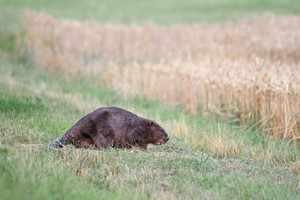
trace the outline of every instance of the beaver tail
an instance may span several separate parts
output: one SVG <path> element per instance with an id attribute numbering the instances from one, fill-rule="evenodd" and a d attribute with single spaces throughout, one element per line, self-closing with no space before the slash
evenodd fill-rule
<path id="1" fill-rule="evenodd" d="M 51 143 L 47 145 L 47 148 L 63 148 L 67 143 L 63 138 L 63 137 L 60 138 Z"/>

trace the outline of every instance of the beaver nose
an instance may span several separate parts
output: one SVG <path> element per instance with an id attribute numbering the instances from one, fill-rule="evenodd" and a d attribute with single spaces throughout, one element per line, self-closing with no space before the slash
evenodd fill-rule
<path id="1" fill-rule="evenodd" d="M 167 135 L 166 141 L 170 140 L 169 139 L 169 137 Z"/>

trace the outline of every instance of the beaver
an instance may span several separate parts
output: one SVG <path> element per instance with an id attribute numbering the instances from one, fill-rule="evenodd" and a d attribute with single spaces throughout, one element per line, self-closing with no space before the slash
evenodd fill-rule
<path id="1" fill-rule="evenodd" d="M 131 148 L 132 146 L 136 146 L 143 150 L 146 150 L 148 144 L 160 145 L 166 143 L 169 139 L 168 135 L 165 131 L 159 124 L 152 120 L 140 117 L 135 114 L 121 108 L 115 107 L 101 107 L 83 117 L 76 123 L 60 138 L 48 145 L 49 148 L 61 148 L 68 144 L 71 144 L 78 148 L 82 148 L 103 149 L 108 147 L 127 148 Z"/>

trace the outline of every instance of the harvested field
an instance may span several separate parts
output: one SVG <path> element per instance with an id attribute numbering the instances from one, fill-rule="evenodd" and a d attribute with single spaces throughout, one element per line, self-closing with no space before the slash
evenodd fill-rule
<path id="1" fill-rule="evenodd" d="M 266 132 L 287 139 L 295 140 L 300 138 L 300 38 L 300 17 L 291 16 L 281 17 L 269 14 L 234 23 L 213 24 L 175 25 L 168 27 L 162 27 L 154 25 L 130 26 L 107 24 L 101 24 L 94 22 L 82 22 L 71 20 L 58 20 L 44 13 L 28 13 L 23 17 L 26 30 L 26 36 L 20 40 L 20 44 L 25 50 L 31 63 L 38 67 L 72 76 L 85 75 L 99 83 L 129 95 L 141 94 L 154 99 L 158 99 L 170 104 L 183 106 L 193 114 L 199 111 L 216 113 L 242 125 L 260 127 Z"/>

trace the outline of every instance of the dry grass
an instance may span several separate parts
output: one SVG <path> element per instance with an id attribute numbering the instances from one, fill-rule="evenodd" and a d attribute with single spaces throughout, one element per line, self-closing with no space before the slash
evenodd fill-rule
<path id="1" fill-rule="evenodd" d="M 235 23 L 216 24 L 208 25 L 176 25 L 169 27 L 161 27 L 154 25 L 136 26 L 104 25 L 93 22 L 81 22 L 69 20 L 57 20 L 44 13 L 27 13 L 24 17 L 24 22 L 26 29 L 26 35 L 21 43 L 25 45 L 26 51 L 31 62 L 38 67 L 71 75 L 84 74 L 98 82 L 126 94 L 142 94 L 153 99 L 158 99 L 173 105 L 182 105 L 191 113 L 211 111 L 231 119 L 243 125 L 253 124 L 261 127 L 268 133 L 284 138 L 294 139 L 299 138 L 300 120 L 300 67 L 300 17 L 277 17 L 270 14 Z M 185 134 L 184 127 L 178 127 L 179 131 Z"/>

